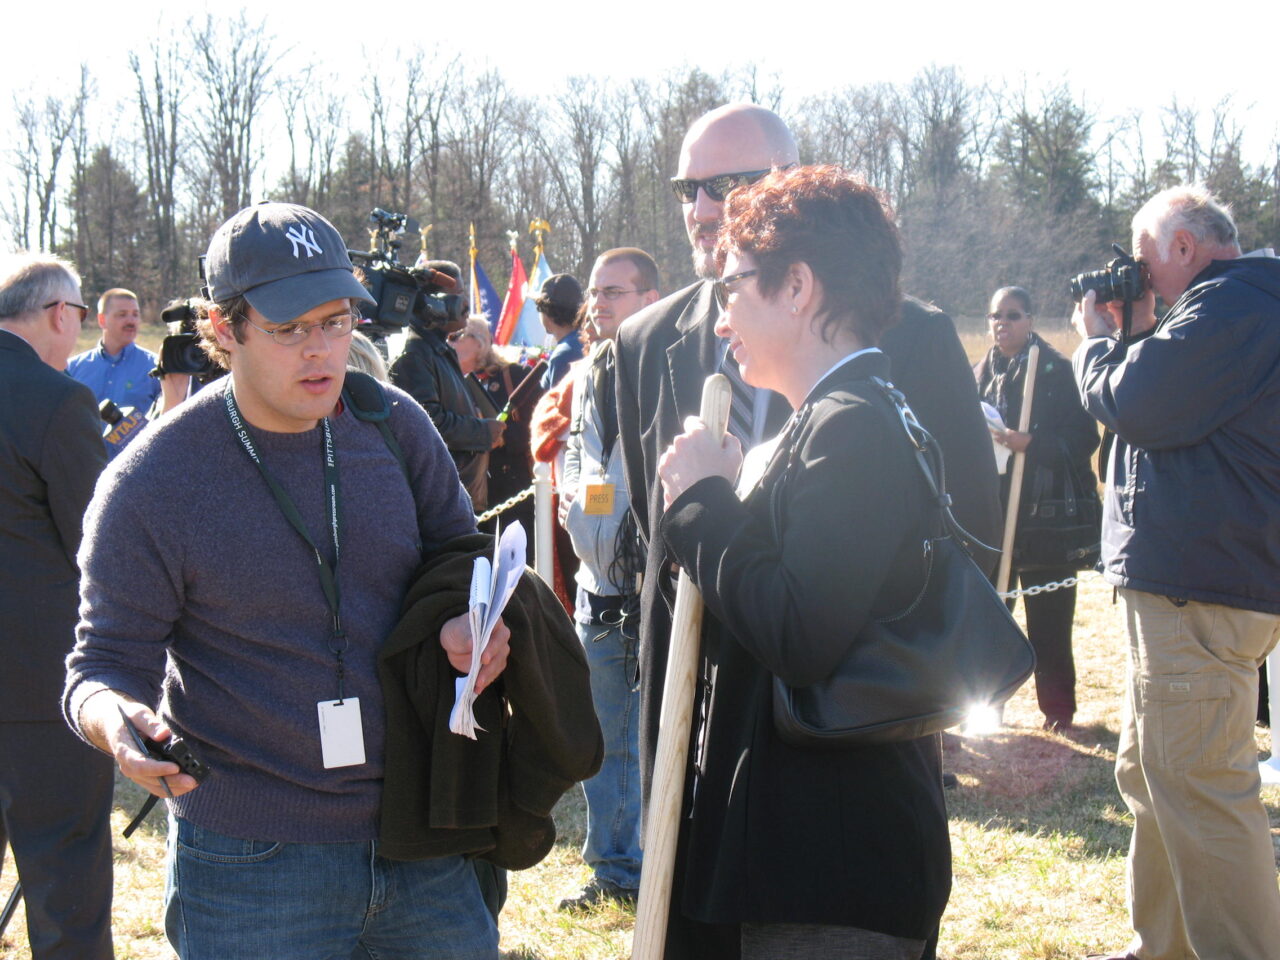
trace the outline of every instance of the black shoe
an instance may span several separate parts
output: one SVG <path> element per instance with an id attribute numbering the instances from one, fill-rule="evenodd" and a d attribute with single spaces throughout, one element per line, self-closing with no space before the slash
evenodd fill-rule
<path id="1" fill-rule="evenodd" d="M 1051 732 L 1067 732 L 1073 729 L 1073 717 L 1055 716 L 1047 716 L 1044 721 L 1042 727 L 1045 730 Z"/>
<path id="2" fill-rule="evenodd" d="M 957 775 L 953 773 L 948 772 L 942 774 L 942 783 L 945 789 L 953 789 L 957 788 L 959 784 Z"/>
<path id="3" fill-rule="evenodd" d="M 638 889 L 626 888 L 594 875 L 576 897 L 561 900 L 558 905 L 559 911 L 579 911 L 591 909 L 610 901 L 619 906 L 634 908 L 638 898 Z"/>

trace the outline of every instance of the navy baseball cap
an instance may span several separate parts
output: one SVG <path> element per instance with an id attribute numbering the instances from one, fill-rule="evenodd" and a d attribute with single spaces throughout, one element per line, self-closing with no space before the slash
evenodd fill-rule
<path id="1" fill-rule="evenodd" d="M 271 323 L 287 323 L 325 302 L 345 298 L 374 303 L 367 289 L 354 277 L 353 266 L 342 237 L 328 220 L 311 209 L 291 203 L 265 201 L 240 211 L 219 227 L 210 241 L 204 267 L 210 299 L 218 303 L 241 295 Z"/>

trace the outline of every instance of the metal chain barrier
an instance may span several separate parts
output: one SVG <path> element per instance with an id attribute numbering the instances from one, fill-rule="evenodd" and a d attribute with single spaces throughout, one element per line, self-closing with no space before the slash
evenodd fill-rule
<path id="1" fill-rule="evenodd" d="M 486 511 L 475 518 L 477 525 L 484 522 L 513 507 L 534 494 L 536 486 L 532 485 L 504 502 Z"/>
<path id="2" fill-rule="evenodd" d="M 1083 577 L 1077 576 L 1053 582 L 1019 589 L 1015 589 L 997 594 L 1001 599 L 1008 599 L 1023 596 L 1033 596 L 1043 593 L 1051 592 L 1061 589 L 1076 586 Z M 1101 576 L 1097 571 L 1092 571 L 1083 575 Z"/>

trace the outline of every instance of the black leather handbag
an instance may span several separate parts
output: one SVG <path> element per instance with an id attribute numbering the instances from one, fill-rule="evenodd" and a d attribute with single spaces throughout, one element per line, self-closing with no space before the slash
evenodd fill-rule
<path id="1" fill-rule="evenodd" d="M 1070 567 L 1079 570 L 1092 568 L 1099 560 L 1101 543 L 1101 504 L 1095 487 L 1087 483 L 1077 474 L 1065 442 L 1060 439 L 1056 460 L 1052 466 L 1036 467 L 1029 493 L 1023 504 L 1016 534 L 1013 562 L 1016 569 Z"/>
<path id="2" fill-rule="evenodd" d="M 956 523 L 944 487 L 941 453 L 934 438 L 919 424 L 899 391 L 877 378 L 871 381 L 892 403 L 925 478 L 937 512 L 936 534 L 924 542 L 926 579 L 911 605 L 896 615 L 868 622 L 861 628 L 835 672 L 820 683 L 794 688 L 773 677 L 773 715 L 776 730 L 781 739 L 793 745 L 844 747 L 902 741 L 922 737 L 959 724 L 974 705 L 1000 705 L 1012 695 L 1032 673 L 1035 661 L 1032 647 L 1003 602 L 960 540 L 983 546 Z"/>

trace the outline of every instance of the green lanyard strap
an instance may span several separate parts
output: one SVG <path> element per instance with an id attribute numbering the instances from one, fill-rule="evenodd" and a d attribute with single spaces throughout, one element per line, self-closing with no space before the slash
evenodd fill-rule
<path id="1" fill-rule="evenodd" d="M 344 699 L 344 654 L 348 646 L 340 615 L 340 598 L 335 568 L 340 560 L 340 503 L 338 473 L 331 423 L 327 417 L 320 420 L 323 431 L 324 479 L 326 496 L 326 511 L 331 533 L 334 563 L 330 565 L 308 530 L 293 500 L 261 460 L 254 441 L 240 412 L 229 383 L 224 392 L 226 414 L 234 434 L 264 479 L 285 517 L 313 551 L 316 559 L 322 590 L 330 609 L 332 621 L 332 633 L 329 648 L 336 658 L 338 685 L 338 703 Z"/>

